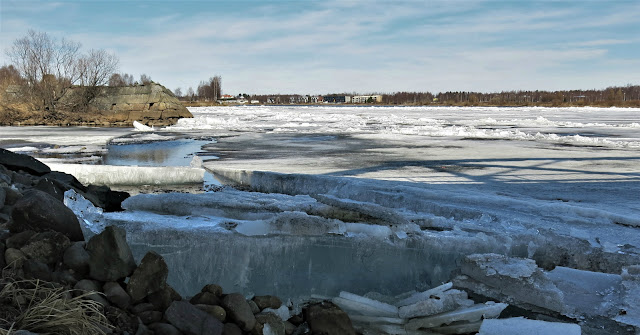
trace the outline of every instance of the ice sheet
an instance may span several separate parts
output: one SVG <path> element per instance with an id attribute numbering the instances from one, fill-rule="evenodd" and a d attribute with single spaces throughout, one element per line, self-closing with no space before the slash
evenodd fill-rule
<path id="1" fill-rule="evenodd" d="M 550 322 L 535 320 L 530 320 L 522 318 L 511 318 L 507 319 L 497 319 L 485 320 L 480 328 L 478 335 L 556 335 L 560 334 L 565 335 L 580 335 L 581 331 L 580 326 L 576 324 Z"/>
<path id="2" fill-rule="evenodd" d="M 105 185 L 109 186 L 118 185 L 171 185 L 194 184 L 203 183 L 205 170 L 196 168 L 184 167 L 148 167 L 126 166 L 93 165 L 75 164 L 65 164 L 47 163 L 52 170 L 68 173 L 74 176 L 81 182 L 85 184 Z"/>

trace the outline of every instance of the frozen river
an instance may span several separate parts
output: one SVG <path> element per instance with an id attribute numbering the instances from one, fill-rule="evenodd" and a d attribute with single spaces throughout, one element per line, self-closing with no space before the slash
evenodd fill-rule
<path id="1" fill-rule="evenodd" d="M 169 282 L 187 296 L 207 283 L 218 282 L 228 291 L 277 295 L 293 299 L 312 294 L 334 295 L 342 289 L 362 294 L 372 290 L 387 294 L 428 288 L 450 279 L 461 258 L 469 253 L 490 252 L 529 257 L 550 268 L 556 265 L 620 274 L 621 266 L 640 262 L 640 109 L 602 108 L 510 108 L 291 106 L 191 107 L 194 119 L 181 119 L 178 124 L 149 134 L 125 129 L 28 127 L 0 127 L 0 146 L 45 157 L 45 161 L 129 165 L 188 165 L 195 154 L 204 160 L 204 167 L 225 184 L 242 186 L 203 193 L 141 195 L 127 199 L 125 212 L 105 214 L 102 219 L 125 226 L 138 259 L 150 248 L 161 252 L 171 267 Z"/>

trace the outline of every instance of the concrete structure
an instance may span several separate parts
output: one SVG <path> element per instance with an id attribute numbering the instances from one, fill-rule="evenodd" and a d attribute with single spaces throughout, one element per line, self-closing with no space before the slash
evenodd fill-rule
<path id="1" fill-rule="evenodd" d="M 352 98 L 352 102 L 355 103 L 381 103 L 382 101 L 382 95 L 368 95 L 364 96 L 355 96 Z"/>

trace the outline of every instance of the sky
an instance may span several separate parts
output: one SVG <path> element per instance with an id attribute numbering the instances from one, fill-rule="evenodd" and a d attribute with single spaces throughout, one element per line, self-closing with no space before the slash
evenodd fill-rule
<path id="1" fill-rule="evenodd" d="M 0 0 L 0 65 L 11 64 L 4 51 L 18 38 L 25 36 L 29 29 L 47 33 L 54 38 L 65 38 L 82 43 L 83 50 L 105 49 L 119 56 L 119 72 L 132 74 L 137 78 L 143 73 L 170 89 L 197 87 L 199 82 L 215 75 L 222 76 L 222 89 L 224 94 L 322 94 L 343 92 L 364 94 L 406 91 L 476 91 L 589 89 L 640 83 L 640 0 L 529 1 L 519 0 L 487 1 L 404 1 L 400 0 L 316 1 L 248 1 L 88 0 L 60 1 Z"/>

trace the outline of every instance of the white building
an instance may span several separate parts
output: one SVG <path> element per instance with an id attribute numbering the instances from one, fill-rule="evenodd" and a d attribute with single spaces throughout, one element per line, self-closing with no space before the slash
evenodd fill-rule
<path id="1" fill-rule="evenodd" d="M 365 103 L 369 102 L 374 103 L 381 103 L 382 101 L 382 95 L 370 95 L 366 96 L 353 96 L 352 101 L 354 103 Z"/>

